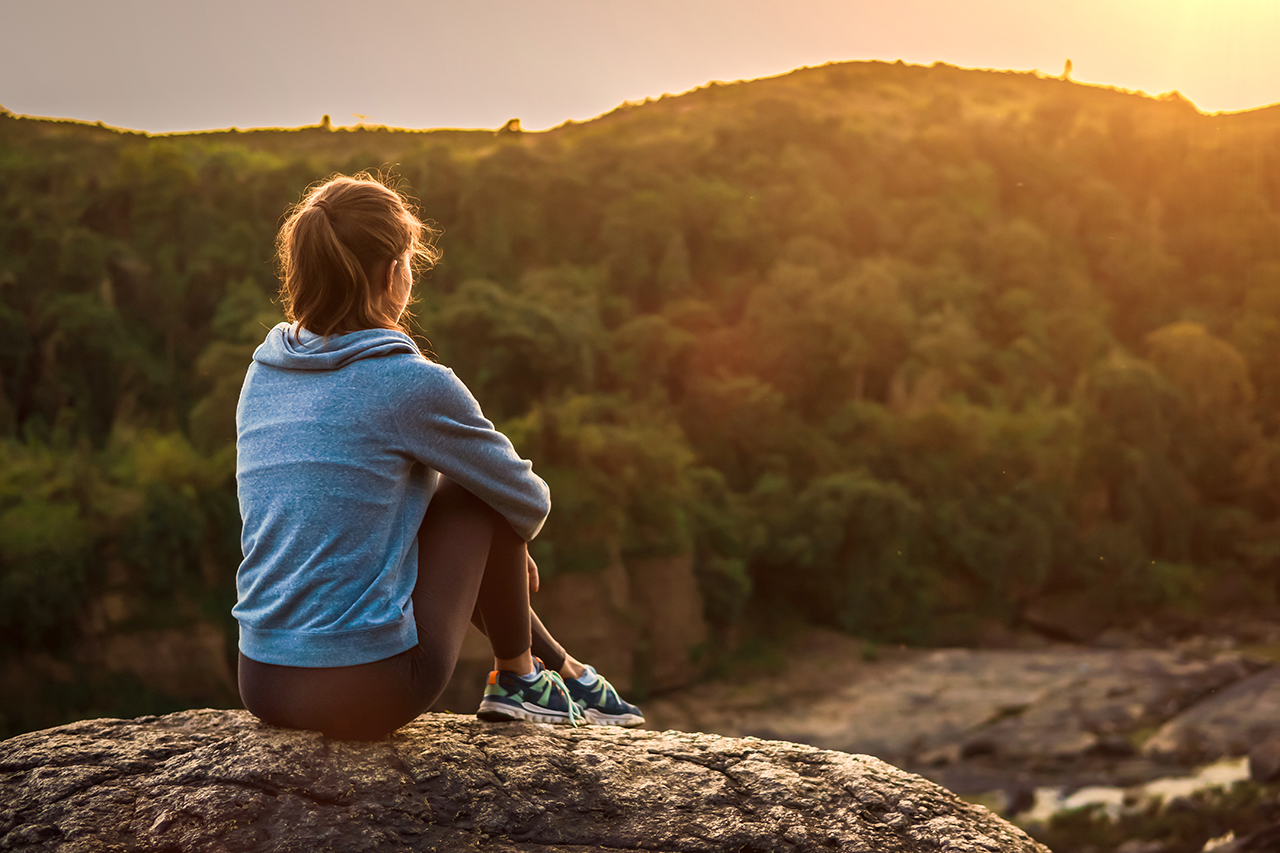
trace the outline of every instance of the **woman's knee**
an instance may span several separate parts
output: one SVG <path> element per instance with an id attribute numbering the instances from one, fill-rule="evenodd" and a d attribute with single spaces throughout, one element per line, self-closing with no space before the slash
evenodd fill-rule
<path id="1" fill-rule="evenodd" d="M 465 488 L 442 475 L 439 483 L 433 494 L 427 510 L 428 518 L 432 515 L 449 515 L 460 514 L 480 517 L 490 522 L 503 519 L 501 515 L 486 503 Z"/>
<path id="2" fill-rule="evenodd" d="M 423 523 L 424 528 L 445 526 L 452 527 L 457 531 L 456 525 L 479 525 L 490 530 L 493 544 L 518 545 L 524 542 L 501 514 L 465 488 L 442 475 L 430 502 Z"/>

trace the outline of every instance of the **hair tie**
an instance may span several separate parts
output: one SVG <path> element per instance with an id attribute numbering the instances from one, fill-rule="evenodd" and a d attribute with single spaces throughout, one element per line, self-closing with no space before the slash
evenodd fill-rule
<path id="1" fill-rule="evenodd" d="M 331 221 L 334 217 L 334 211 L 329 202 L 326 199 L 321 198 L 313 200 L 313 206 L 320 208 Z"/>

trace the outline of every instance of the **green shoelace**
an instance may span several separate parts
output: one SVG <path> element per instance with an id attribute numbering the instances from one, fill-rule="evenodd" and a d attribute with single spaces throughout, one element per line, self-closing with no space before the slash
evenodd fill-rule
<path id="1" fill-rule="evenodd" d="M 543 672 L 551 681 L 555 685 L 561 690 L 569 706 L 569 712 L 570 722 L 573 727 L 579 727 L 585 718 L 581 709 L 573 698 L 559 673 L 544 668 Z"/>

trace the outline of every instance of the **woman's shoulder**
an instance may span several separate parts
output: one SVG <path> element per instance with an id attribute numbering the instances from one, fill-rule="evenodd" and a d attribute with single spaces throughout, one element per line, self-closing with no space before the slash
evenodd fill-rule
<path id="1" fill-rule="evenodd" d="M 399 351 L 366 360 L 364 364 L 368 368 L 425 382 L 457 382 L 456 376 L 451 368 L 418 352 Z"/>
<path id="2" fill-rule="evenodd" d="M 364 363 L 363 368 L 376 376 L 378 381 L 391 399 L 411 403 L 415 400 L 427 401 L 451 398 L 469 401 L 473 399 L 469 390 L 452 369 L 419 353 L 394 353 L 381 358 L 369 359 Z"/>

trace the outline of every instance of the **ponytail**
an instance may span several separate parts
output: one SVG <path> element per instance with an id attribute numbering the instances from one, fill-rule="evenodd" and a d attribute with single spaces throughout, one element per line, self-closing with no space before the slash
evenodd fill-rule
<path id="1" fill-rule="evenodd" d="M 352 177 L 338 176 L 310 189 L 300 203 L 291 208 L 277 238 L 277 253 L 281 270 L 281 296 L 286 317 L 312 332 L 324 336 L 371 328 L 405 329 L 391 301 L 385 298 L 382 276 L 393 261 L 414 262 L 420 268 L 430 268 L 441 256 L 433 241 L 439 232 L 420 222 L 408 197 L 365 172 Z"/>

